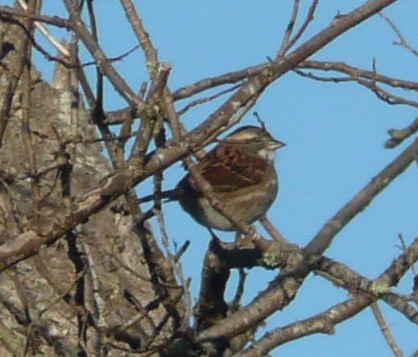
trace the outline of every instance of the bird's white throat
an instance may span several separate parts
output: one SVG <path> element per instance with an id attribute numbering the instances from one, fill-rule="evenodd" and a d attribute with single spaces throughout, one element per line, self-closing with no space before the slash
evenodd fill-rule
<path id="1" fill-rule="evenodd" d="M 275 152 L 274 150 L 270 150 L 263 148 L 257 152 L 258 154 L 258 156 L 267 161 L 270 163 L 274 161 L 275 157 Z"/>

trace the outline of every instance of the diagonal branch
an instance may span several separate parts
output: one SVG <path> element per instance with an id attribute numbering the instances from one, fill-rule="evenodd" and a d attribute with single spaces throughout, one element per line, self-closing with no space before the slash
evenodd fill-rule
<path id="1" fill-rule="evenodd" d="M 292 13 L 285 31 L 281 46 L 278 52 L 277 57 L 282 57 L 291 46 L 290 44 L 290 40 L 295 24 L 299 12 L 300 0 L 294 0 L 293 8 Z"/>
<path id="2" fill-rule="evenodd" d="M 92 35 L 88 30 L 81 18 L 78 8 L 72 0 L 64 0 L 65 5 L 70 15 L 70 19 L 72 22 L 72 29 L 83 42 L 90 53 L 96 62 L 99 68 L 108 78 L 118 93 L 133 107 L 138 111 L 142 108 L 143 104 L 138 98 L 133 91 L 112 65 L 102 49 L 99 46 Z"/>
<path id="3" fill-rule="evenodd" d="M 403 354 L 399 346 L 393 336 L 388 325 L 385 320 L 382 312 L 377 303 L 376 302 L 371 305 L 371 306 L 373 313 L 381 331 L 384 337 L 392 351 L 395 357 L 403 357 Z"/>
<path id="4" fill-rule="evenodd" d="M 303 23 L 295 35 L 291 39 L 290 36 L 293 29 L 294 23 L 297 16 L 297 8 L 296 13 L 289 23 L 288 28 L 286 32 L 285 38 L 283 41 L 282 46 L 277 55 L 277 57 L 283 56 L 300 38 L 303 34 L 314 17 L 315 12 L 319 2 L 319 0 L 313 0 L 308 11 L 308 13 Z M 296 8 L 296 1 L 294 6 Z"/>
<path id="5" fill-rule="evenodd" d="M 309 274 L 311 267 L 300 268 L 296 267 L 284 270 L 274 282 L 251 303 L 245 308 L 239 311 L 227 319 L 201 333 L 198 340 L 212 339 L 222 336 L 234 336 L 261 322 L 277 310 L 285 307 L 292 301 L 306 276 Z M 418 154 L 418 138 L 413 144 L 402 153 L 378 175 L 338 213 L 321 230 L 317 235 L 305 249 L 305 254 L 321 254 L 328 246 L 336 234 L 379 193 L 392 181 L 412 163 Z"/>
<path id="6" fill-rule="evenodd" d="M 238 355 L 241 357 L 254 357 L 267 355 L 269 351 L 277 347 L 286 343 L 302 337 L 318 333 L 334 334 L 336 325 L 356 315 L 366 308 L 373 300 L 373 298 L 365 294 L 348 299 L 341 303 L 335 305 L 323 312 L 314 316 L 290 324 L 282 328 L 274 329 L 264 336 L 252 346 Z"/>
<path id="7" fill-rule="evenodd" d="M 418 117 L 414 119 L 414 120 L 411 124 L 404 128 L 400 129 L 392 129 L 388 130 L 388 133 L 390 137 L 385 143 L 385 148 L 393 148 L 397 146 L 401 143 L 406 139 L 411 136 L 415 133 L 418 132 Z"/>
<path id="8" fill-rule="evenodd" d="M 402 276 L 408 271 L 412 264 L 418 257 L 418 237 L 397 259 L 393 261 L 389 267 L 374 281 L 368 281 L 366 285 L 371 286 L 366 293 L 362 292 L 355 295 L 347 300 L 332 307 L 321 313 L 306 319 L 292 323 L 287 326 L 270 331 L 246 350 L 239 354 L 240 357 L 260 356 L 265 355 L 274 348 L 304 336 L 320 333 L 333 334 L 336 325 L 358 314 L 365 308 L 374 302 L 378 298 L 384 298 L 395 294 L 387 293 L 380 295 L 376 288 L 379 287 L 387 289 L 392 286 L 397 285 Z M 358 276 L 357 280 L 368 280 Z M 328 264 L 327 259 L 325 259 L 325 264 Z M 410 262 L 405 265 L 405 261 Z"/>
<path id="9" fill-rule="evenodd" d="M 328 248 L 331 243 L 333 238 L 358 214 L 370 204 L 375 197 L 379 194 L 417 158 L 418 154 L 418 138 L 413 143 L 379 173 L 362 189 L 339 211 L 328 221 L 308 244 L 304 249 L 306 254 L 322 254 Z"/>
<path id="10" fill-rule="evenodd" d="M 200 148 L 201 143 L 209 136 L 213 135 L 217 130 L 229 123 L 231 117 L 239 110 L 258 98 L 265 89 L 279 77 L 293 68 L 342 34 L 375 14 L 397 0 L 371 0 L 344 16 L 339 16 L 331 24 L 300 46 L 286 57 L 271 63 L 271 70 L 254 77 L 245 84 L 201 124 L 185 136 L 181 142 L 169 142 L 166 148 L 159 149 L 148 156 L 144 167 L 128 162 L 127 167 L 116 172 L 94 189 L 75 200 L 75 209 L 72 215 L 66 219 L 66 223 L 46 236 L 40 236 L 31 231 L 24 233 L 0 247 L 0 269 L 4 269 L 34 254 L 45 244 L 51 244 L 93 214 L 124 193 L 129 189 L 153 174 L 164 169 Z M 70 12 L 74 30 L 92 54 L 99 66 L 115 87 L 131 105 L 137 109 L 143 104 L 111 65 L 102 51 L 87 30 L 74 3 L 70 0 L 64 0 L 65 4 Z M 279 299 L 274 306 L 270 306 L 271 310 L 258 315 L 263 319 L 264 313 L 268 315 L 282 304 L 283 300 Z M 253 325 L 254 319 L 248 319 L 246 324 Z M 34 239 L 27 242 L 29 236 Z M 226 330 L 230 328 L 225 324 Z M 208 331 L 207 336 L 212 335 Z"/>
<path id="11" fill-rule="evenodd" d="M 158 67 L 159 63 L 157 51 L 153 45 L 149 36 L 143 26 L 142 21 L 138 15 L 134 5 L 131 0 L 120 0 L 125 12 L 126 16 L 128 19 L 142 48 L 144 51 L 147 63 L 147 66 L 152 78 L 154 77 L 153 73 Z"/>

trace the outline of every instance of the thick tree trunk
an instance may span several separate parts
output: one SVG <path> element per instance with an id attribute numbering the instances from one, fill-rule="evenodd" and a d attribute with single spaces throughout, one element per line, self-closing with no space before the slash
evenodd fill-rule
<path id="1" fill-rule="evenodd" d="M 157 327 L 166 314 L 158 303 L 152 309 L 149 304 L 157 299 L 143 254 L 140 234 L 146 234 L 145 230 L 134 234 L 132 227 L 132 218 L 119 202 L 89 218 L 87 222 L 52 245 L 44 248 L 34 257 L 21 262 L 0 275 L 0 356 L 22 355 L 26 349 L 30 354 L 41 353 L 51 355 L 102 354 L 104 338 L 122 346 L 140 348 L 157 343 L 172 331 L 172 319 Z M 0 243 L 10 240 L 25 232 L 35 231 L 43 235 L 51 234 L 71 213 L 71 196 L 87 192 L 110 172 L 109 162 L 103 157 L 89 113 L 79 104 L 71 85 L 72 71 L 60 66 L 56 72 L 53 85 L 47 84 L 33 67 L 28 75 L 25 53 L 28 39 L 21 26 L 3 21 L 0 25 L 1 56 L 0 69 L 1 124 L 4 129 L 0 151 Z M 121 355 L 120 349 L 113 350 L 106 344 L 109 354 Z M 139 323 L 126 325 L 134 316 L 138 316 Z M 29 108 L 25 108 L 25 95 L 30 99 Z M 25 120 L 26 112 L 29 120 Z"/>

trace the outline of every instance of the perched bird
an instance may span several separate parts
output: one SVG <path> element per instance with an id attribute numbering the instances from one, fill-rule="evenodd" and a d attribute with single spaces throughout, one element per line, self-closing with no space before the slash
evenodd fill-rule
<path id="1" fill-rule="evenodd" d="M 275 151 L 286 144 L 273 138 L 269 132 L 263 127 L 249 126 L 243 126 L 232 133 L 222 140 L 218 140 L 218 145 L 204 156 L 196 166 L 200 174 L 211 186 L 214 196 L 232 212 L 236 218 L 246 223 L 251 224 L 261 218 L 270 208 L 278 193 L 278 177 L 274 165 Z M 206 227 L 226 231 L 235 231 L 235 227 L 230 221 L 215 209 L 211 205 L 199 188 L 192 176 L 188 173 L 182 178 L 174 189 L 170 191 L 163 192 L 161 198 L 168 198 L 172 200 L 178 200 L 183 209 L 198 223 Z M 148 196 L 139 202 L 150 200 L 153 196 Z"/>

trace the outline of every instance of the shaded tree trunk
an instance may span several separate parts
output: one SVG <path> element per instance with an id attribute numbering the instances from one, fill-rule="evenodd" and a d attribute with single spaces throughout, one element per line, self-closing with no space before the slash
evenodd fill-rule
<path id="1" fill-rule="evenodd" d="M 40 249 L 39 254 L 16 265 L 1 275 L 0 294 L 0 336 L 0 355 L 5 356 L 15 353 L 21 356 L 25 350 L 48 355 L 99 354 L 104 336 L 118 344 L 139 348 L 147 344 L 149 349 L 164 340 L 167 331 L 174 327 L 173 319 L 160 302 L 170 297 L 155 291 L 147 262 L 140 240 L 151 234 L 144 226 L 133 231 L 133 216 L 121 205 L 121 201 L 116 201 L 112 206 L 90 217 L 87 222 L 77 226 L 76 230 L 47 248 Z M 77 72 L 58 65 L 53 84 L 48 84 L 26 59 L 25 49 L 29 40 L 22 27 L 12 23 L 1 22 L 0 27 L 1 50 L 0 89 L 2 120 L 5 128 L 0 151 L 0 243 L 14 239 L 17 235 L 33 230 L 42 235 L 50 234 L 72 211 L 71 194 L 79 195 L 95 187 L 111 170 L 109 162 L 102 156 L 103 146 L 98 143 L 94 125 L 71 83 Z M 35 159 L 35 172 L 30 165 L 30 157 Z M 127 325 L 134 317 L 141 322 Z"/>

